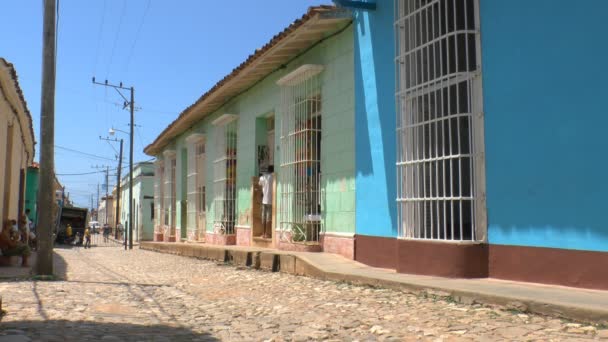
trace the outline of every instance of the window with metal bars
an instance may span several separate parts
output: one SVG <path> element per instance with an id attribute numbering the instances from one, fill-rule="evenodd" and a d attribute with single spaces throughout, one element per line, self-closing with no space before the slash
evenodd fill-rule
<path id="1" fill-rule="evenodd" d="M 196 203 L 198 195 L 197 190 L 197 184 L 198 170 L 196 166 L 196 151 L 198 143 L 202 135 L 196 133 L 186 138 L 187 146 L 187 168 L 188 166 L 187 175 L 187 197 L 186 210 L 187 217 L 186 221 L 187 227 L 187 235 L 189 239 L 196 239 L 197 233 L 196 210 L 197 208 Z"/>
<path id="2" fill-rule="evenodd" d="M 156 214 L 154 215 L 156 220 L 155 228 L 156 227 L 160 228 L 164 223 L 164 219 L 163 217 L 164 211 L 164 164 L 162 160 L 157 160 L 156 165 L 155 175 L 154 190 L 154 199 Z"/>
<path id="3" fill-rule="evenodd" d="M 169 171 L 166 178 L 165 185 L 165 225 L 169 227 L 169 232 L 170 236 L 175 236 L 175 221 L 177 205 L 177 200 L 175 194 L 175 169 L 177 165 L 177 161 L 174 156 L 169 158 Z"/>
<path id="4" fill-rule="evenodd" d="M 206 201 L 205 184 L 206 180 L 205 165 L 206 161 L 205 154 L 205 142 L 199 142 L 196 146 L 196 154 L 195 159 L 197 175 L 196 178 L 196 222 L 197 236 L 199 240 L 203 240 L 206 229 Z"/>
<path id="5" fill-rule="evenodd" d="M 311 66 L 306 69 L 302 69 L 298 76 L 289 78 L 286 82 L 278 82 L 281 86 L 283 117 L 281 127 L 280 151 L 281 155 L 280 164 L 280 219 L 279 228 L 281 232 L 281 238 L 293 242 L 318 242 L 321 229 L 321 136 L 322 122 L 321 99 L 321 81 L 318 74 L 322 71 L 322 66 Z"/>
<path id="6" fill-rule="evenodd" d="M 400 236 L 407 238 L 447 240 L 474 240 L 482 238 L 477 230 L 476 211 L 480 210 L 478 203 L 480 187 L 476 154 L 480 152 L 483 136 L 476 131 L 482 126 L 480 59 L 478 0 L 396 0 L 396 16 L 397 116 L 397 187 Z"/>
<path id="7" fill-rule="evenodd" d="M 234 234 L 235 219 L 236 213 L 236 182 L 237 150 L 237 120 L 231 122 L 216 126 L 215 152 L 214 169 L 214 232 L 222 234 Z"/>

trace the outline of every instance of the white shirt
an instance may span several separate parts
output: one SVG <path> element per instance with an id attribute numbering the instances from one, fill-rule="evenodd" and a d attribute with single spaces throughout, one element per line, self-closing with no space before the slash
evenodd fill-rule
<path id="1" fill-rule="evenodd" d="M 262 203 L 265 204 L 272 204 L 272 174 L 268 173 L 266 173 L 261 176 L 259 180 L 259 184 L 262 188 L 263 196 Z"/>

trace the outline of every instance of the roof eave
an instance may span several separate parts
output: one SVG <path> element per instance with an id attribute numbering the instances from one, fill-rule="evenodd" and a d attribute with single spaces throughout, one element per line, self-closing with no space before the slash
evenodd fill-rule
<path id="1" fill-rule="evenodd" d="M 322 40 L 341 30 L 352 20 L 349 12 L 343 9 L 330 6 L 312 7 L 301 19 L 297 20 L 280 33 L 276 35 L 265 45 L 259 49 L 246 60 L 204 94 L 193 104 L 187 108 L 156 138 L 154 142 L 145 147 L 144 151 L 147 155 L 155 156 L 161 152 L 163 148 L 169 144 L 172 139 L 186 131 L 203 118 L 211 114 L 235 97 L 248 89 L 259 81 L 282 67 L 294 58 L 300 55 Z"/>

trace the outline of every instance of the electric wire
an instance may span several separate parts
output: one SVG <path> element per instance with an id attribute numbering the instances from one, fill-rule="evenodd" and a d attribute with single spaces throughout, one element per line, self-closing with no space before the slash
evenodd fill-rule
<path id="1" fill-rule="evenodd" d="M 125 66 L 125 74 L 128 74 L 128 71 L 131 58 L 138 39 L 144 23 L 146 17 L 151 4 L 151 0 L 148 0 L 147 4 L 137 30 L 136 33 L 134 40 L 129 51 L 129 52 Z"/>
<path id="2" fill-rule="evenodd" d="M 54 145 L 54 147 L 58 149 L 67 151 L 79 154 L 88 156 L 94 158 L 95 158 L 112 161 L 116 161 L 116 159 L 114 159 L 89 153 L 77 150 L 70 148 L 57 145 Z"/>
<path id="3" fill-rule="evenodd" d="M 103 3 L 102 17 L 101 19 L 100 26 L 98 31 L 97 48 L 96 46 L 95 59 L 94 70 L 93 75 L 95 75 L 97 70 L 97 66 L 99 61 L 99 51 L 101 47 L 103 29 L 105 21 L 106 4 L 106 0 L 104 0 Z"/>
<path id="4" fill-rule="evenodd" d="M 122 8 L 118 26 L 115 37 L 112 47 L 111 51 L 110 58 L 106 72 L 106 79 L 108 78 L 110 70 L 113 60 L 113 58 L 116 46 L 120 33 L 124 15 L 125 13 L 127 3 L 126 0 L 123 0 L 123 6 Z"/>

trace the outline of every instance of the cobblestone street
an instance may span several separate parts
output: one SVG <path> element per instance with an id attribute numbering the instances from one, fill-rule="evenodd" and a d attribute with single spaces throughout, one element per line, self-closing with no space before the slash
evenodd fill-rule
<path id="1" fill-rule="evenodd" d="M 66 340 L 141 341 L 211 341 L 215 340 L 238 341 L 289 341 L 326 340 L 344 341 L 461 340 L 597 340 L 608 337 L 608 330 L 550 318 L 474 305 L 465 305 L 407 293 L 330 282 L 278 273 L 263 272 L 189 258 L 138 250 L 125 252 L 121 247 L 101 246 L 90 249 L 56 249 L 59 275 L 66 279 L 58 281 L 0 281 L 0 289 L 6 314 L 0 323 L 0 341 L 62 341 Z"/>

